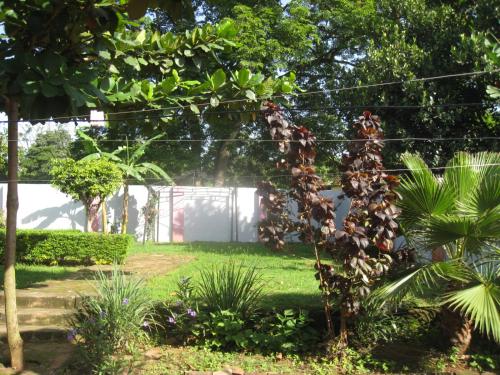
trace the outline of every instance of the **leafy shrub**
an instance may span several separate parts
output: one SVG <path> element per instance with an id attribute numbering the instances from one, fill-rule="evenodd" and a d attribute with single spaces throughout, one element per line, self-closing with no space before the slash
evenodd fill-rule
<path id="1" fill-rule="evenodd" d="M 232 351 L 248 351 L 266 354 L 273 353 L 282 353 L 287 355 L 309 351 L 318 341 L 319 335 L 310 325 L 311 321 L 305 312 L 296 312 L 291 310 L 263 315 L 255 315 L 250 319 L 244 319 L 241 315 L 229 310 L 223 310 L 212 312 L 207 312 L 203 310 L 193 315 L 187 314 L 171 315 L 168 328 L 171 333 L 185 335 L 184 343 L 191 342 L 209 349 Z"/>
<path id="2" fill-rule="evenodd" d="M 319 334 L 311 325 L 312 320 L 309 317 L 306 311 L 295 312 L 294 310 L 288 309 L 281 312 L 276 312 L 272 315 L 263 318 L 260 323 L 256 324 L 257 333 L 253 335 L 253 344 L 263 352 L 275 353 L 277 352 L 289 354 L 303 352 L 311 349 L 318 340 Z"/>
<path id="3" fill-rule="evenodd" d="M 201 273 L 201 281 L 199 285 L 199 289 L 201 300 L 210 312 L 230 311 L 240 316 L 245 318 L 249 317 L 257 311 L 263 287 L 261 277 L 254 266 L 246 269 L 241 263 L 238 267 L 234 262 L 222 265 L 220 268 L 214 268 L 210 270 L 206 270 Z"/>
<path id="4" fill-rule="evenodd" d="M 109 278 L 104 272 L 98 272 L 96 278 L 96 296 L 85 296 L 78 308 L 76 313 L 71 321 L 72 328 L 68 334 L 68 339 L 76 341 L 80 354 L 79 358 L 83 364 L 91 365 L 94 372 L 101 373 L 115 373 L 123 368 L 124 363 L 120 358 L 120 354 L 133 354 L 135 344 L 146 338 L 146 331 L 150 329 L 156 325 L 152 310 L 152 305 L 142 280 L 127 276 L 115 266 Z"/>
<path id="5" fill-rule="evenodd" d="M 86 233 L 74 230 L 30 230 L 17 230 L 17 260 L 22 262 L 53 265 L 58 264 L 109 264 L 115 262 L 121 263 L 125 257 L 128 248 L 132 241 L 132 237 L 125 235 L 108 235 L 96 233 Z M 3 257 L 3 252 L 5 244 L 5 230 L 0 228 L 0 256 Z"/>
<path id="6" fill-rule="evenodd" d="M 207 348 L 219 350 L 250 350 L 251 348 L 253 331 L 249 328 L 245 328 L 245 322 L 238 313 L 228 310 L 220 310 L 222 311 L 210 312 L 199 317 L 198 322 L 194 327 L 192 332 L 195 337 L 197 342 Z"/>
<path id="7" fill-rule="evenodd" d="M 244 308 L 237 311 L 230 309 L 220 309 L 221 304 L 207 303 L 205 294 L 204 304 L 198 305 L 197 292 L 201 290 L 194 287 L 190 278 L 182 278 L 178 281 L 175 293 L 177 300 L 166 306 L 167 313 L 164 318 L 168 339 L 185 344 L 195 344 L 210 349 L 232 351 L 239 350 L 263 353 L 275 353 L 292 354 L 309 350 L 318 342 L 319 335 L 311 326 L 311 321 L 306 312 L 296 312 L 292 310 L 286 310 L 282 312 L 262 313 L 256 313 L 254 308 Z M 233 291 L 244 289 L 240 287 L 232 287 L 240 283 L 233 280 L 258 280 L 254 268 L 245 272 L 231 264 L 220 269 L 220 273 L 214 272 L 208 276 L 220 280 L 226 277 L 234 282 L 225 281 L 218 283 L 210 283 L 212 295 L 216 294 L 215 285 L 232 285 L 225 289 L 232 298 L 225 299 L 218 295 L 217 299 L 226 301 L 239 299 L 233 296 Z M 256 302 L 252 301 L 248 306 L 256 306 Z M 242 306 L 238 303 L 228 304 L 232 306 Z M 217 273 L 217 278 L 212 274 Z M 247 297 L 246 302 L 251 301 Z"/>

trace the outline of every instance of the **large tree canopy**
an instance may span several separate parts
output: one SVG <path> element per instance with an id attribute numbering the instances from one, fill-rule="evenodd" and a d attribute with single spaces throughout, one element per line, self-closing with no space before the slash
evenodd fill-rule
<path id="1" fill-rule="evenodd" d="M 237 20 L 241 47 L 232 51 L 239 59 L 233 58 L 232 63 L 278 73 L 295 71 L 300 87 L 306 91 L 331 90 L 336 88 L 476 71 L 495 68 L 485 58 L 485 40 L 494 36 L 500 11 L 498 4 L 492 0 L 445 2 L 431 2 L 423 0 L 375 0 L 359 2 L 343 0 L 249 1 L 239 0 L 198 0 L 191 3 L 200 23 L 208 20 L 214 22 L 229 18 Z M 337 92 L 333 91 L 311 95 L 301 95 L 294 102 L 294 106 L 307 109 L 292 112 L 296 121 L 305 123 L 320 138 L 350 138 L 348 125 L 360 110 L 368 109 L 378 113 L 387 123 L 386 138 L 422 137 L 427 138 L 498 137 L 498 109 L 494 106 L 495 100 L 485 92 L 493 80 L 491 75 L 435 80 Z M 406 150 L 419 152 L 431 166 L 441 166 L 458 150 L 477 151 L 499 147 L 490 140 L 472 140 L 389 142 L 385 150 L 385 159 L 388 167 L 399 166 L 399 155 Z M 269 175 L 265 162 L 273 151 L 272 145 L 242 142 L 232 149 L 232 162 L 229 173 L 235 181 L 252 182 L 243 175 Z M 320 142 L 318 162 L 324 172 L 335 172 L 335 164 L 344 145 L 332 142 Z M 160 11 L 153 22 L 160 30 L 182 30 L 189 26 L 184 22 L 174 22 Z M 202 158 L 192 162 L 209 170 L 215 163 L 216 153 L 209 150 Z M 247 124 L 248 134 L 262 134 L 262 124 Z M 192 122 L 184 117 L 180 123 L 187 125 Z M 245 131 L 239 137 L 246 138 Z M 414 108 L 393 108 L 410 106 Z"/>

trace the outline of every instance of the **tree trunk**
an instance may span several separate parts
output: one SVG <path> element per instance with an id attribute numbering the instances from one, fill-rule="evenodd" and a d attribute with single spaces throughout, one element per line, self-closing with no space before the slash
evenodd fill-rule
<path id="1" fill-rule="evenodd" d="M 466 353 L 470 346 L 472 338 L 472 334 L 473 328 L 471 320 L 462 316 L 459 312 L 451 310 L 447 307 L 443 307 L 441 314 L 441 329 L 446 340 L 446 345 L 456 348 L 458 356 Z"/>
<path id="2" fill-rule="evenodd" d="M 101 203 L 99 196 L 94 198 L 90 198 L 83 202 L 85 207 L 86 215 L 86 219 L 85 232 L 94 232 L 98 230 L 98 225 L 97 221 L 98 213 Z"/>
<path id="3" fill-rule="evenodd" d="M 231 132 L 228 137 L 229 140 L 222 141 L 218 151 L 215 169 L 214 178 L 215 176 L 214 185 L 217 187 L 223 187 L 225 184 L 225 180 L 226 172 L 231 154 L 230 149 L 230 145 L 235 142 L 230 140 L 236 138 L 240 131 L 242 124 L 240 121 Z"/>
<path id="4" fill-rule="evenodd" d="M 87 205 L 85 205 L 86 218 L 85 231 L 86 232 L 91 232 L 92 230 L 92 218 L 91 207 Z"/>
<path id="5" fill-rule="evenodd" d="M 340 331 L 337 346 L 338 344 L 337 349 L 341 350 L 347 347 L 348 345 L 348 337 L 347 318 L 347 314 L 341 308 L 340 315 Z"/>
<path id="6" fill-rule="evenodd" d="M 128 218 L 129 195 L 129 187 L 127 183 L 124 184 L 123 201 L 122 224 L 121 231 L 122 234 L 126 234 L 127 232 Z"/>
<path id="7" fill-rule="evenodd" d="M 18 172 L 18 105 L 15 99 L 6 99 L 6 109 L 8 117 L 8 181 L 6 231 L 6 241 L 4 261 L 4 286 L 5 308 L 7 335 L 12 367 L 18 372 L 22 371 L 24 367 L 23 348 L 23 341 L 20 335 L 17 314 L 15 265 L 16 255 L 16 238 L 17 222 L 18 200 L 18 182 L 17 184 Z"/>
<path id="8" fill-rule="evenodd" d="M 108 229 L 107 212 L 106 201 L 104 200 L 103 199 L 101 211 L 102 219 L 102 232 L 103 234 L 107 234 L 108 233 Z"/>

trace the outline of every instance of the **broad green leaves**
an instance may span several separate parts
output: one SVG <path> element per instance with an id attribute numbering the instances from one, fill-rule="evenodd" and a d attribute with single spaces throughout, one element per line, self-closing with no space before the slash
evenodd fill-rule
<path id="1" fill-rule="evenodd" d="M 78 161 L 68 158 L 54 161 L 54 165 L 50 172 L 52 179 L 52 184 L 64 193 L 70 196 L 75 200 L 81 201 L 87 206 L 96 196 L 102 199 L 117 191 L 122 182 L 122 175 L 119 169 L 111 162 L 103 159 L 98 160 Z"/>

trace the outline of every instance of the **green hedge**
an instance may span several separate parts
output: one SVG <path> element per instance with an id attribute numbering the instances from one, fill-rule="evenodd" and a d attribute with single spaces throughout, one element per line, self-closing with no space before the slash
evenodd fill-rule
<path id="1" fill-rule="evenodd" d="M 57 264 L 109 264 L 115 261 L 120 263 L 124 260 L 128 248 L 132 241 L 132 237 L 128 235 L 114 234 L 86 233 L 75 230 L 17 230 L 17 237 L 16 256 L 18 261 L 27 263 L 56 265 Z M 0 251 L 1 259 L 3 262 L 3 254 L 5 246 L 5 229 L 0 229 Z"/>

